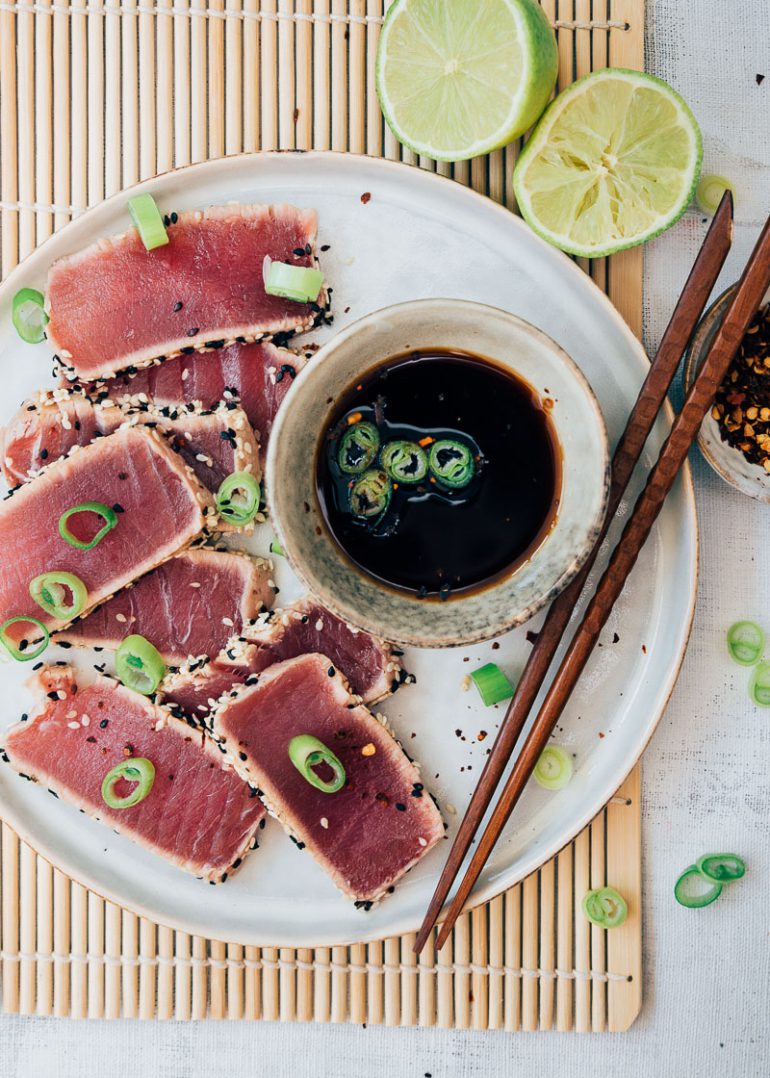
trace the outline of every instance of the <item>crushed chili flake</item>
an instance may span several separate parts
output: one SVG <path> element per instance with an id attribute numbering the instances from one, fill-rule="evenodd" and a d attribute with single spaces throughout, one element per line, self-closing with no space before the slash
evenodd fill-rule
<path id="1" fill-rule="evenodd" d="M 718 426 L 722 440 L 742 452 L 749 462 L 760 466 L 770 473 L 770 304 L 766 304 L 754 317 L 723 382 L 717 392 L 711 414 Z"/>

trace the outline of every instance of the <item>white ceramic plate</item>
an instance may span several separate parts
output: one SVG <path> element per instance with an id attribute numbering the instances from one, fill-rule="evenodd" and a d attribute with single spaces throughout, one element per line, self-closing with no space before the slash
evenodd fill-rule
<path id="1" fill-rule="evenodd" d="M 204 163 L 149 181 L 136 190 L 150 190 L 166 212 L 228 201 L 285 201 L 318 208 L 324 268 L 333 291 L 337 327 L 374 309 L 417 297 L 454 295 L 507 309 L 544 329 L 577 361 L 599 397 L 612 441 L 616 440 L 648 367 L 645 353 L 606 298 L 570 260 L 540 240 L 516 216 L 463 187 L 426 172 L 378 160 L 328 154 L 264 154 Z M 0 765 L 0 812 L 35 848 L 68 873 L 100 893 L 160 922 L 213 938 L 243 943 L 309 946 L 373 939 L 414 930 L 419 925 L 449 845 L 441 844 L 376 908 L 365 914 L 340 895 L 306 852 L 299 852 L 273 820 L 263 833 L 262 846 L 226 884 L 215 888 L 195 880 L 63 804 Z M 487 900 L 531 872 L 568 842 L 613 794 L 651 737 L 674 684 L 686 644 L 693 609 L 697 570 L 697 527 L 690 479 L 687 473 L 676 486 L 559 726 L 557 740 L 575 754 L 576 776 L 563 792 L 528 789 L 482 877 L 473 901 Z M 538 628 L 539 619 L 492 643 L 454 651 L 408 652 L 404 662 L 417 676 L 417 685 L 402 690 L 382 707 L 409 752 L 422 762 L 425 782 L 443 804 L 452 835 L 478 777 L 505 707 L 482 708 L 474 692 L 460 689 L 464 674 L 492 659 L 515 677 L 528 655 L 527 630 Z M 23 284 L 43 289 L 50 261 L 128 226 L 123 194 L 84 214 L 38 249 L 0 288 L 0 367 L 3 389 L 0 419 L 4 422 L 25 396 L 51 383 L 50 349 L 21 344 L 10 324 L 11 297 Z M 0 667 L 4 725 L 16 720 L 32 703 L 23 683 L 29 667 L 11 663 Z M 282 600 L 290 601 L 300 590 L 284 561 L 275 559 Z M 646 462 L 662 442 L 667 424 L 661 420 L 647 449 Z M 265 524 L 250 545 L 264 554 L 272 533 Z M 52 651 L 52 657 L 72 659 L 74 652 Z M 78 660 L 87 665 L 96 657 L 85 651 Z"/>

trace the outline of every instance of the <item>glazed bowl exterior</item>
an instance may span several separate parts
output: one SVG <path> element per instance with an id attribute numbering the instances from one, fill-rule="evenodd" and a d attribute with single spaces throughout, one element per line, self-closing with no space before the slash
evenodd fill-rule
<path id="1" fill-rule="evenodd" d="M 473 302 L 426 298 L 389 307 L 366 316 L 337 334 L 299 374 L 281 409 L 271 435 L 266 468 L 269 510 L 279 539 L 296 574 L 324 605 L 353 625 L 394 642 L 421 647 L 455 646 L 487 639 L 523 623 L 559 594 L 581 567 L 597 539 L 605 516 L 609 483 L 608 441 L 602 414 L 588 382 L 567 354 L 540 330 L 508 312 Z M 484 356 L 528 382 L 541 399 L 553 402 L 550 413 L 561 451 L 562 485 L 554 525 L 528 560 L 481 588 L 460 593 L 446 600 L 422 599 L 377 580 L 355 565 L 338 545 L 325 523 L 316 486 L 316 453 L 342 396 L 368 371 L 388 357 L 420 348 L 446 348 Z"/>

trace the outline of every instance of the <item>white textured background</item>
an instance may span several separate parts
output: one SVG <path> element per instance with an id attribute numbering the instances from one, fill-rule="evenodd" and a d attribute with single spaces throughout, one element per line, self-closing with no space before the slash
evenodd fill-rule
<path id="1" fill-rule="evenodd" d="M 770 712 L 755 711 L 747 701 L 744 674 L 724 659 L 724 628 L 739 617 L 756 617 L 770 630 L 770 509 L 733 493 L 696 458 L 694 464 L 702 538 L 701 586 L 693 636 L 677 690 L 647 754 L 644 767 L 645 1005 L 631 1033 L 616 1035 L 453 1033 L 441 1031 L 243 1023 L 106 1023 L 0 1017 L 0 1074 L 25 1078 L 103 1078 L 107 1075 L 139 1075 L 143 1078 L 239 1078 L 258 1074 L 263 1078 L 495 1078 L 512 1075 L 602 1078 L 696 1078 L 768 1078 L 770 1074 Z M 705 133 L 704 170 L 730 176 L 737 190 L 735 243 L 721 285 L 735 280 L 770 206 L 770 0 L 648 0 L 647 68 L 671 82 L 688 99 Z M 647 252 L 645 318 L 647 348 L 655 347 L 706 227 L 702 216 L 692 211 L 674 230 L 650 245 Z M 699 853 L 720 847 L 744 855 L 750 874 L 705 911 L 688 911 L 676 906 L 671 889 L 678 874 Z"/>

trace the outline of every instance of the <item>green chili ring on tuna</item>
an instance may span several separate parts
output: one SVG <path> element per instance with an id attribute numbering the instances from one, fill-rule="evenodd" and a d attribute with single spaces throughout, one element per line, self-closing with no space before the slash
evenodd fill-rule
<path id="1" fill-rule="evenodd" d="M 48 614 L 60 620 L 67 621 L 79 615 L 86 606 L 88 594 L 86 586 L 81 579 L 74 574 L 64 571 L 54 571 L 38 575 L 29 583 L 29 592 L 34 601 Z"/>
<path id="2" fill-rule="evenodd" d="M 429 463 L 430 471 L 439 483 L 452 489 L 461 489 L 469 484 L 475 474 L 475 464 L 473 454 L 470 448 L 463 443 L 453 439 L 442 439 L 433 443 L 430 449 Z"/>
<path id="3" fill-rule="evenodd" d="M 142 757 L 131 757 L 112 768 L 104 777 L 101 788 L 101 795 L 103 800 L 110 808 L 122 810 L 135 806 L 145 799 L 151 791 L 155 780 L 155 768 L 151 761 Z M 123 797 L 118 796 L 114 791 L 115 785 L 122 779 L 136 784 L 133 790 Z"/>
<path id="4" fill-rule="evenodd" d="M 238 527 L 243 527 L 253 521 L 259 509 L 260 503 L 260 487 L 253 475 L 247 472 L 235 472 L 225 478 L 217 491 L 216 500 L 217 511 L 224 520 Z"/>
<path id="5" fill-rule="evenodd" d="M 291 762 L 308 783 L 323 792 L 329 794 L 335 793 L 342 789 L 346 780 L 345 769 L 337 756 L 318 739 L 312 735 L 305 734 L 293 737 L 289 743 L 288 752 Z M 328 781 L 321 778 L 313 769 L 323 763 L 333 771 L 333 777 Z"/>
<path id="6" fill-rule="evenodd" d="M 28 661 L 38 658 L 47 648 L 50 638 L 48 630 L 42 622 L 33 617 L 21 615 L 9 618 L 0 626 L 0 642 L 11 657 L 18 661 Z M 36 647 L 28 648 L 28 641 L 24 638 L 17 644 L 8 637 L 7 632 L 10 625 L 24 623 L 35 627 L 36 631 L 40 633 L 40 640 Z M 35 645 L 35 639 L 31 643 Z"/>
<path id="7" fill-rule="evenodd" d="M 383 449 L 381 455 L 381 465 L 393 481 L 403 484 L 420 483 L 428 474 L 428 457 L 422 447 L 415 442 L 409 441 L 394 441 L 387 444 Z"/>
<path id="8" fill-rule="evenodd" d="M 107 533 L 118 524 L 118 516 L 114 509 L 101 502 L 89 501 L 75 506 L 65 511 L 61 516 L 58 523 L 59 534 L 67 543 L 79 550 L 90 550 L 97 546 Z M 71 531 L 68 523 L 71 517 L 79 514 L 89 512 L 94 513 L 103 519 L 104 523 L 90 541 L 83 541 L 77 538 Z"/>
<path id="9" fill-rule="evenodd" d="M 368 519 L 379 517 L 387 510 L 392 494 L 392 486 L 391 481 L 386 472 L 381 469 L 373 469 L 364 473 L 352 486 L 350 492 L 350 500 L 352 512 L 356 516 Z"/>
<path id="10" fill-rule="evenodd" d="M 370 422 L 362 421 L 349 426 L 340 439 L 337 457 L 337 462 L 341 471 L 348 475 L 357 475 L 366 471 L 375 462 L 380 446 L 380 436 L 376 426 Z"/>
<path id="11" fill-rule="evenodd" d="M 137 692 L 148 696 L 153 694 L 165 675 L 166 666 L 159 652 L 146 638 L 138 634 L 133 634 L 125 637 L 116 653 L 116 671 L 123 684 Z"/>

